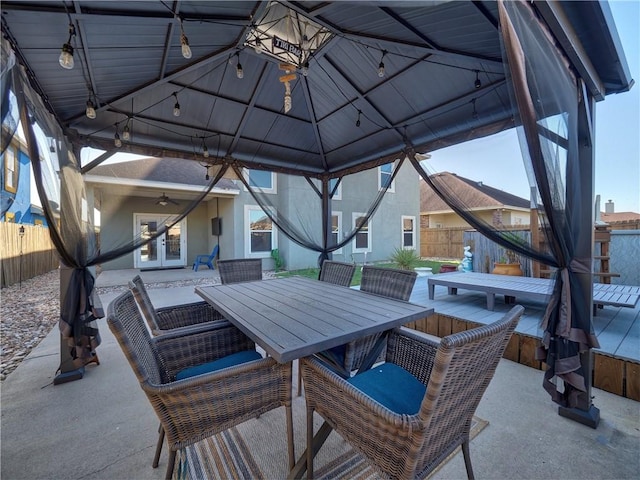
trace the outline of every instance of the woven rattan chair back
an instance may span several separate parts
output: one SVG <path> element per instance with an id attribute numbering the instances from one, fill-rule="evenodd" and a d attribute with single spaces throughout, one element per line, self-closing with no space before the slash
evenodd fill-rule
<path id="1" fill-rule="evenodd" d="M 140 275 L 136 275 L 129 283 L 129 288 L 133 294 L 135 299 L 138 304 L 147 323 L 152 331 L 162 330 L 161 322 L 151 301 L 145 286 Z"/>
<path id="2" fill-rule="evenodd" d="M 228 260 L 218 260 L 218 267 L 222 284 L 226 284 L 251 281 L 262 280 L 262 259 L 232 259 Z"/>
<path id="3" fill-rule="evenodd" d="M 352 263 L 339 262 L 335 261 L 326 260 L 322 263 L 322 267 L 320 273 L 319 280 L 326 282 L 343 286 L 350 286 L 354 275 L 356 266 Z"/>
<path id="4" fill-rule="evenodd" d="M 401 300 L 408 301 L 417 277 L 416 271 L 402 270 L 376 267 L 365 265 L 362 270 L 362 276 L 360 290 L 371 293 Z"/>
<path id="5" fill-rule="evenodd" d="M 169 380 L 165 376 L 161 360 L 156 351 L 147 328 L 141 315 L 136 301 L 131 291 L 126 291 L 118 297 L 109 305 L 107 322 L 119 343 L 140 383 L 147 382 L 154 384 L 162 384 Z"/>

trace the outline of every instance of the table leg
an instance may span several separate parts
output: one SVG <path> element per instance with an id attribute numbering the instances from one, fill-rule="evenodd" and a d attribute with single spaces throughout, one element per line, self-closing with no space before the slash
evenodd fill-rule
<path id="1" fill-rule="evenodd" d="M 495 306 L 495 293 L 487 293 L 487 309 L 491 311 L 493 311 Z"/>
<path id="2" fill-rule="evenodd" d="M 448 294 L 451 295 L 457 295 L 457 287 L 448 287 Z"/>
<path id="3" fill-rule="evenodd" d="M 429 282 L 428 285 L 428 298 L 431 300 L 435 299 L 434 298 L 435 289 L 435 285 Z"/>
<path id="4" fill-rule="evenodd" d="M 328 437 L 332 430 L 332 427 L 325 421 L 313 438 L 312 449 L 314 458 Z M 307 451 L 305 450 L 298 461 L 290 472 L 287 478 L 288 480 L 301 479 L 307 467 Z"/>

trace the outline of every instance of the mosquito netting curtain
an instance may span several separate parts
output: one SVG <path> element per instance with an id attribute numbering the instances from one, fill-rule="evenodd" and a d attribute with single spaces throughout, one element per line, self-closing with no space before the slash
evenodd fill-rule
<path id="1" fill-rule="evenodd" d="M 287 191 L 275 196 L 263 190 L 245 169 L 249 165 L 234 160 L 231 155 L 211 160 L 208 179 L 195 197 L 174 206 L 153 233 L 135 235 L 131 232 L 109 245 L 96 241 L 96 227 L 93 214 L 95 199 L 85 185 L 78 157 L 45 104 L 33 91 L 24 72 L 3 59 L 2 82 L 3 152 L 20 119 L 33 168 L 37 188 L 53 239 L 63 264 L 73 271 L 62 311 L 61 330 L 69 342 L 71 361 L 79 365 L 91 358 L 99 339 L 91 303 L 94 278 L 89 267 L 129 254 L 164 233 L 196 208 L 216 184 L 231 173 L 253 197 L 266 215 L 258 221 L 276 225 L 278 231 L 298 246 L 317 253 L 318 262 L 358 238 L 376 211 L 406 157 L 427 184 L 458 214 L 481 233 L 503 247 L 557 269 L 554 291 L 542 327 L 544 331 L 539 357 L 548 365 L 544 385 L 555 401 L 563 405 L 576 406 L 579 392 L 585 392 L 587 373 L 579 354 L 597 345 L 590 317 L 591 261 L 578 234 L 585 218 L 584 209 L 592 210 L 591 204 L 582 202 L 591 187 L 582 183 L 588 163 L 581 165 L 578 132 L 582 121 L 591 115 L 585 93 L 548 33 L 536 18 L 535 7 L 523 2 L 500 2 L 500 23 L 504 50 L 505 80 L 511 89 L 511 98 L 504 98 L 504 107 L 520 113 L 507 124 L 517 125 L 525 164 L 534 196 L 533 205 L 538 214 L 540 232 L 546 237 L 546 248 L 542 249 L 482 219 L 456 192 L 423 167 L 411 142 L 411 128 L 407 135 L 405 148 L 391 165 L 389 181 L 378 188 L 357 190 L 360 214 L 354 225 L 336 233 L 331 218 L 331 199 L 343 182 L 362 183 L 358 180 L 365 172 L 337 171 L 305 176 L 290 175 L 294 170 L 280 172 L 289 188 L 305 192 L 303 202 L 288 202 Z M 420 153 L 426 153 L 466 139 L 459 135 L 454 138 L 440 138 L 420 146 Z M 483 136 L 505 128 L 489 119 L 486 124 L 466 134 L 470 139 Z M 111 209 L 116 198 L 127 199 L 128 190 L 124 187 L 109 199 Z M 251 163 L 250 168 L 257 172 L 265 168 Z M 555 384 L 557 379 L 564 380 L 564 387 Z"/>

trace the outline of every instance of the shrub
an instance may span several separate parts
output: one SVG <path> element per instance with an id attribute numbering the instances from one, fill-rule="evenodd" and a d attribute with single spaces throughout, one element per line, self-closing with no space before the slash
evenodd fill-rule
<path id="1" fill-rule="evenodd" d="M 412 270 L 416 265 L 420 259 L 415 250 L 411 249 L 402 249 L 396 247 L 393 253 L 390 258 L 391 261 L 398 265 L 399 268 L 405 270 Z"/>

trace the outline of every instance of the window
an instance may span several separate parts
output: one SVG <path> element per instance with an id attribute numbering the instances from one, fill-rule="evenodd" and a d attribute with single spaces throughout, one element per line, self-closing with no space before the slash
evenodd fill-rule
<path id="1" fill-rule="evenodd" d="M 369 222 L 366 221 L 366 214 L 358 213 L 353 213 L 353 224 L 354 228 L 361 227 L 360 231 L 356 235 L 354 240 L 353 251 L 355 253 L 371 252 L 371 231 Z"/>
<path id="2" fill-rule="evenodd" d="M 416 242 L 415 217 L 411 216 L 402 216 L 402 247 L 405 249 L 416 249 Z"/>
<path id="3" fill-rule="evenodd" d="M 378 167 L 379 174 L 378 178 L 379 182 L 378 188 L 380 190 L 384 188 L 388 185 L 389 187 L 387 192 L 395 192 L 395 181 L 390 180 L 392 178 L 394 163 L 390 163 Z"/>
<path id="4" fill-rule="evenodd" d="M 6 212 L 5 215 L 5 222 L 10 223 L 14 223 L 16 222 L 15 218 L 15 214 L 11 212 Z"/>
<path id="5" fill-rule="evenodd" d="M 5 150 L 4 157 L 4 189 L 9 192 L 16 193 L 18 186 L 18 176 L 19 172 L 18 165 L 18 153 L 15 146 L 10 146 Z"/>
<path id="6" fill-rule="evenodd" d="M 35 219 L 34 221 L 34 225 L 36 226 L 40 226 L 40 227 L 44 226 L 43 221 L 44 220 L 39 219 Z"/>
<path id="7" fill-rule="evenodd" d="M 332 198 L 332 200 L 341 200 L 342 183 L 341 181 L 338 185 L 336 190 Z M 335 178 L 329 181 L 329 192 L 331 193 L 339 179 Z"/>
<path id="8" fill-rule="evenodd" d="M 275 173 L 271 172 L 262 170 L 249 169 L 245 169 L 245 177 L 249 185 L 252 187 L 260 188 L 263 192 L 268 193 L 277 193 Z"/>
<path id="9" fill-rule="evenodd" d="M 332 221 L 331 233 L 332 241 L 331 245 L 335 245 L 341 240 L 340 235 L 341 230 L 342 232 L 342 212 L 332 212 L 332 217 L 331 221 Z M 333 251 L 334 254 L 342 254 L 342 248 Z"/>
<path id="10" fill-rule="evenodd" d="M 262 258 L 269 257 L 273 249 L 277 248 L 277 238 L 275 234 L 275 228 L 271 220 L 259 206 L 245 205 L 245 257 Z"/>

